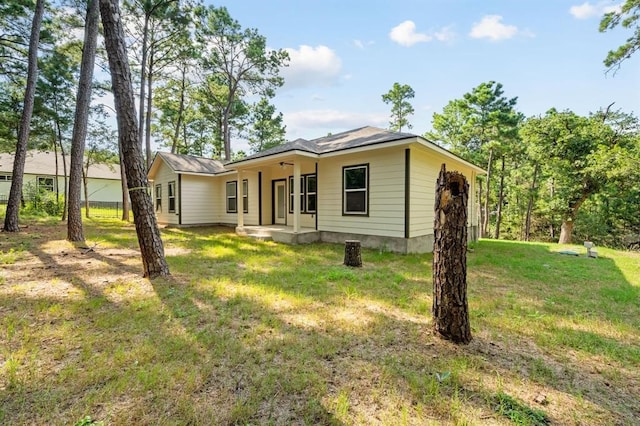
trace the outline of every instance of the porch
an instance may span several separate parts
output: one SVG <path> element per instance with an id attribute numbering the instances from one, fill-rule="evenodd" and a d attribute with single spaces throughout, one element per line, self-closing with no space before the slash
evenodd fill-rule
<path id="1" fill-rule="evenodd" d="M 280 225 L 274 224 L 275 225 L 248 226 L 236 227 L 236 233 L 239 235 L 245 235 L 250 237 L 267 241 L 273 241 L 288 244 L 305 244 L 320 241 L 320 232 L 312 228 L 302 228 L 296 233 L 293 226 Z"/>

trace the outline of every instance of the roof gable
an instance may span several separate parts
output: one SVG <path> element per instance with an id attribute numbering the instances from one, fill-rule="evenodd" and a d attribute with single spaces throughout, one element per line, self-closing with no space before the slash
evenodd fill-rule
<path id="1" fill-rule="evenodd" d="M 150 175 L 155 173 L 156 163 L 160 157 L 175 173 L 186 173 L 205 174 L 212 175 L 226 172 L 227 170 L 222 162 L 218 160 L 179 154 L 175 154 L 164 152 L 158 152 L 150 169 Z"/>

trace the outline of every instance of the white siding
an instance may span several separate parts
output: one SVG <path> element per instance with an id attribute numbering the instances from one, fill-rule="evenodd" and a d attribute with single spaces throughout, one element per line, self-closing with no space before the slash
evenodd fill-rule
<path id="1" fill-rule="evenodd" d="M 162 161 L 152 183 L 151 193 L 155 212 L 158 223 L 176 225 L 179 223 L 179 201 L 178 177 L 176 173 Z M 168 213 L 169 204 L 168 197 L 168 182 L 175 181 L 176 183 L 176 213 Z M 158 209 L 156 205 L 156 186 L 161 184 L 161 199 L 161 209 Z"/>
<path id="2" fill-rule="evenodd" d="M 176 206 L 176 214 L 181 205 L 182 211 L 182 225 L 190 225 L 209 224 L 216 223 L 215 212 L 215 204 L 219 202 L 215 189 L 214 182 L 216 178 L 207 176 L 182 175 L 179 194 L 180 202 Z"/>
<path id="3" fill-rule="evenodd" d="M 458 171 L 465 176 L 469 184 L 468 221 L 469 225 L 477 225 L 477 220 L 475 196 L 475 174 L 472 169 L 462 163 L 421 147 L 412 147 L 410 172 L 411 176 L 410 223 L 410 237 L 414 237 L 433 234 L 435 198 L 435 190 L 436 182 L 442 163 L 446 164 L 447 171 Z"/>
<path id="4" fill-rule="evenodd" d="M 120 180 L 92 178 L 88 178 L 88 185 L 89 201 L 122 202 L 122 193 Z M 25 174 L 23 180 L 23 192 L 26 193 L 28 186 L 36 187 L 38 176 L 54 178 L 56 180 L 54 176 L 50 175 L 41 175 Z M 3 181 L 0 181 L 0 197 L 7 199 L 9 195 L 11 185 L 11 181 Z M 61 195 L 64 194 L 64 187 L 65 181 L 63 176 L 57 176 L 57 187 Z M 83 186 L 81 190 L 81 200 L 85 199 Z"/>
<path id="5" fill-rule="evenodd" d="M 363 153 L 332 157 L 321 160 L 318 167 L 318 230 L 325 231 L 394 237 L 404 237 L 404 209 L 405 205 L 404 190 L 404 149 L 390 148 Z M 343 186 L 342 177 L 343 167 L 356 165 L 369 164 L 369 216 L 357 216 L 343 215 Z"/>

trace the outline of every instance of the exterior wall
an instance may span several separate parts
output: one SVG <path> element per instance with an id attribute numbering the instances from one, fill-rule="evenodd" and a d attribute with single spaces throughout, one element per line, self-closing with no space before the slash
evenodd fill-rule
<path id="1" fill-rule="evenodd" d="M 468 217 L 468 223 L 470 230 L 478 225 L 478 220 L 476 196 L 476 172 L 471 169 L 440 154 L 425 149 L 421 147 L 411 149 L 410 175 L 411 179 L 410 218 L 410 237 L 419 237 L 433 234 L 435 195 L 436 182 L 442 163 L 446 163 L 447 171 L 458 171 L 465 176 L 469 184 Z M 469 240 L 477 240 L 477 233 L 469 233 Z"/>
<path id="2" fill-rule="evenodd" d="M 365 153 L 351 154 L 326 158 L 320 161 L 318 167 L 318 230 L 336 233 L 366 235 L 374 235 L 382 237 L 404 237 L 405 201 L 404 193 L 405 179 L 405 162 L 404 149 L 390 148 L 370 151 Z M 342 179 L 343 167 L 356 165 L 369 164 L 369 201 L 368 216 L 343 215 L 343 184 Z"/>
<path id="3" fill-rule="evenodd" d="M 183 175 L 182 174 L 180 179 L 180 187 L 177 194 L 176 201 L 176 205 L 175 222 L 170 222 L 177 224 L 179 209 L 182 208 L 182 216 L 181 225 L 195 225 L 212 224 L 217 223 L 215 213 L 215 206 L 220 203 L 219 193 L 216 194 L 214 182 L 216 178 L 208 176 Z M 168 194 L 167 185 L 163 186 L 163 201 L 168 208 Z M 163 203 L 163 211 L 167 210 Z M 178 180 L 176 176 L 176 183 L 177 187 Z"/>
<path id="4" fill-rule="evenodd" d="M 178 186 L 178 175 L 176 174 L 163 162 L 155 176 L 152 186 L 151 191 L 156 217 L 159 224 L 168 225 L 177 225 L 179 222 L 179 205 L 180 205 L 178 197 L 180 196 Z M 169 202 L 168 199 L 168 182 L 175 181 L 177 194 L 176 201 L 176 213 L 168 213 Z M 159 209 L 156 203 L 156 186 L 161 185 L 161 206 Z"/>
<path id="5" fill-rule="evenodd" d="M 110 179 L 88 178 L 88 185 L 89 201 L 118 202 L 122 202 L 122 193 L 120 180 Z M 38 177 L 51 177 L 55 179 L 57 188 L 59 188 L 60 194 L 64 194 L 64 176 L 58 176 L 56 180 L 53 175 L 41 175 L 25 174 L 23 179 L 23 191 L 24 193 L 28 185 L 36 186 Z M 0 199 L 4 200 L 8 199 L 11 185 L 11 181 L 2 180 L 0 183 Z M 81 191 L 81 198 L 84 202 L 84 186 Z"/>

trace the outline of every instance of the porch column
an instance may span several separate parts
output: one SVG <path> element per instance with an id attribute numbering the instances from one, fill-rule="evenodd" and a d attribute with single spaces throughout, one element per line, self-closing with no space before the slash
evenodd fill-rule
<path id="1" fill-rule="evenodd" d="M 238 168 L 237 175 L 237 183 L 236 188 L 237 192 L 236 197 L 237 222 L 237 227 L 239 231 L 243 231 L 244 224 L 243 201 L 243 176 L 242 171 Z"/>
<path id="2" fill-rule="evenodd" d="M 300 233 L 300 194 L 301 190 L 300 186 L 301 168 L 299 161 L 294 161 L 293 170 L 293 187 L 294 191 L 293 210 L 293 229 L 294 233 Z"/>

